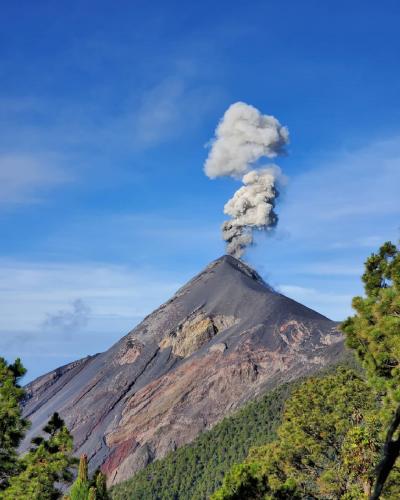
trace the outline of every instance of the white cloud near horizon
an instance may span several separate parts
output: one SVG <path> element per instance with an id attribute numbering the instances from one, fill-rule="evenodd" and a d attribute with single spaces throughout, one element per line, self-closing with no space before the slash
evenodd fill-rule
<path id="1" fill-rule="evenodd" d="M 1 259 L 0 264 L 0 354 L 10 360 L 20 355 L 29 369 L 28 380 L 61 364 L 63 358 L 66 362 L 107 349 L 114 342 L 130 331 L 143 317 L 169 298 L 180 287 L 181 283 L 153 269 L 133 270 L 124 266 L 117 266 L 108 264 L 31 262 Z M 78 297 L 85 307 L 84 316 L 79 308 L 71 308 L 71 304 L 75 303 Z"/>
<path id="2" fill-rule="evenodd" d="M 133 270 L 126 267 L 108 264 L 25 262 L 1 259 L 0 264 L 0 301 L 3 310 L 0 316 L 0 330 L 36 330 L 42 328 L 43 322 L 48 315 L 56 314 L 67 307 L 79 297 L 91 309 L 90 318 L 115 317 L 129 319 L 141 317 L 150 312 L 179 287 L 180 283 L 158 275 L 154 270 Z"/>

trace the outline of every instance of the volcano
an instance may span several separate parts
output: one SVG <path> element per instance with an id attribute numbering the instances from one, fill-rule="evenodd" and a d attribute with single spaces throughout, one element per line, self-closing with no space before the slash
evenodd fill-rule
<path id="1" fill-rule="evenodd" d="M 58 411 L 73 435 L 76 455 L 87 453 L 91 471 L 100 466 L 108 476 L 109 483 L 114 484 L 126 479 L 152 461 L 189 442 L 249 400 L 280 384 L 317 371 L 340 360 L 344 349 L 342 337 L 335 322 L 275 291 L 248 265 L 230 256 L 224 256 L 213 262 L 106 352 L 73 362 L 38 378 L 26 386 L 27 395 L 24 404 L 24 416 L 33 421 L 25 446 L 33 435 L 37 435 L 53 412 Z"/>

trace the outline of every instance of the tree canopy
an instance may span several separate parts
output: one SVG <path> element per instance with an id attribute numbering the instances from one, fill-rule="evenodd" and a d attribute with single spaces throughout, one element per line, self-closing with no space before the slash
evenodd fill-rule
<path id="1" fill-rule="evenodd" d="M 352 304 L 356 312 L 354 316 L 348 318 L 342 325 L 342 329 L 346 336 L 348 346 L 355 350 L 365 369 L 370 383 L 385 396 L 384 403 L 383 423 L 386 429 L 386 435 L 383 451 L 383 457 L 377 467 L 377 476 L 375 488 L 372 498 L 377 499 L 381 493 L 386 482 L 400 454 L 400 297 L 400 251 L 392 242 L 386 242 L 377 253 L 370 255 L 365 264 L 365 271 L 362 277 L 365 291 L 365 297 L 354 297 Z"/>
<path id="2" fill-rule="evenodd" d="M 106 477 L 99 469 L 95 472 L 91 480 L 89 479 L 87 455 L 83 454 L 80 458 L 78 473 L 78 475 L 69 492 L 64 498 L 66 500 L 109 500 L 106 484 Z"/>
<path id="3" fill-rule="evenodd" d="M 12 364 L 8 364 L 4 359 L 0 357 L 0 499 L 7 500 L 51 500 L 60 498 L 61 494 L 60 487 L 62 483 L 69 484 L 73 478 L 72 470 L 77 460 L 71 456 L 73 445 L 72 437 L 58 413 L 53 414 L 43 429 L 41 435 L 32 438 L 30 451 L 23 455 L 18 455 L 18 448 L 29 426 L 29 421 L 22 417 L 21 403 L 26 393 L 19 383 L 26 371 L 19 358 Z"/>
<path id="4" fill-rule="evenodd" d="M 61 494 L 58 485 L 62 483 L 69 483 L 72 479 L 71 468 L 76 462 L 71 456 L 72 448 L 72 438 L 62 419 L 55 412 L 43 430 L 44 436 L 33 438 L 31 450 L 19 460 L 20 472 L 10 477 L 8 486 L 0 496 L 4 500 L 26 499 L 33 500 L 54 500 L 59 498 Z"/>
<path id="5" fill-rule="evenodd" d="M 367 259 L 363 276 L 365 296 L 353 298 L 354 316 L 348 318 L 341 326 L 349 347 L 355 351 L 365 370 L 365 379 L 351 371 L 339 369 L 336 374 L 305 381 L 286 403 L 282 423 L 277 432 L 279 438 L 274 442 L 251 450 L 245 462 L 234 466 L 224 479 L 222 487 L 213 494 L 213 500 L 244 498 L 371 499 L 398 499 L 400 490 L 400 474 L 397 460 L 400 454 L 400 250 L 388 241 L 378 251 Z"/>
<path id="6" fill-rule="evenodd" d="M 378 401 L 366 382 L 352 370 L 340 368 L 334 373 L 320 377 L 313 377 L 304 381 L 286 402 L 282 423 L 277 431 L 278 439 L 272 443 L 251 449 L 245 462 L 234 467 L 225 478 L 222 487 L 212 496 L 213 500 L 232 500 L 238 498 L 270 498 L 367 499 L 371 493 L 374 477 L 374 468 L 378 459 L 381 445 L 379 420 L 376 416 Z M 389 486 L 387 498 L 392 498 Z M 399 481 L 392 489 L 400 486 Z"/>
<path id="7" fill-rule="evenodd" d="M 209 430 L 201 434 L 191 443 L 172 452 L 165 457 L 150 464 L 127 481 L 120 483 L 111 489 L 110 494 L 113 499 L 118 500 L 137 498 L 138 499 L 207 499 L 220 486 L 225 475 L 234 463 L 240 462 L 246 457 L 250 447 L 263 444 L 272 440 L 276 437 L 276 429 L 280 422 L 284 403 L 296 383 L 282 385 L 256 400 L 248 403 L 234 414 L 229 416 Z"/>
<path id="8" fill-rule="evenodd" d="M 6 488 L 10 477 L 16 473 L 19 469 L 17 449 L 24 435 L 26 430 L 29 426 L 29 422 L 21 416 L 20 403 L 24 396 L 24 390 L 20 387 L 19 383 L 26 371 L 19 358 L 12 364 L 8 364 L 6 360 L 0 357 L 0 491 Z"/>

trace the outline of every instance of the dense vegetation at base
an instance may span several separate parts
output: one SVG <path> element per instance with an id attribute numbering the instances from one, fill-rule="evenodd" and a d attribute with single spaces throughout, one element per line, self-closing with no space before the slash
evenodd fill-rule
<path id="1" fill-rule="evenodd" d="M 283 385 L 268 393 L 259 400 L 249 403 L 235 414 L 226 418 L 210 430 L 200 435 L 194 442 L 171 453 L 163 459 L 156 461 L 137 473 L 133 478 L 112 488 L 111 497 L 116 500 L 129 499 L 173 499 L 208 498 L 221 484 L 224 476 L 229 470 L 233 464 L 243 460 L 251 447 L 264 444 L 276 438 L 275 431 L 280 422 L 284 404 L 294 386 L 293 383 Z"/>
<path id="2" fill-rule="evenodd" d="M 304 499 L 333 500 L 369 500 L 375 479 L 376 466 L 379 460 L 383 442 L 380 394 L 374 392 L 366 381 L 352 370 L 340 367 L 332 373 L 307 379 L 296 388 L 286 402 L 282 422 L 277 431 L 278 438 L 274 442 L 258 447 L 253 447 L 245 461 L 234 466 L 224 479 L 223 486 L 211 496 L 211 500 L 252 500 L 259 499 L 300 500 Z M 385 486 L 381 500 L 398 500 L 400 488 L 399 470 L 396 466 Z"/>
<path id="3" fill-rule="evenodd" d="M 201 434 L 191 443 L 150 464 L 144 469 L 135 474 L 132 478 L 113 487 L 110 492 L 112 500 L 149 500 L 172 500 L 206 499 L 221 485 L 224 477 L 233 465 L 243 461 L 251 448 L 266 444 L 276 439 L 276 430 L 281 422 L 285 402 L 302 381 L 298 380 L 291 383 L 286 383 L 268 392 L 258 399 L 248 403 L 231 416 L 225 418 L 210 430 Z M 359 372 L 361 368 L 350 351 L 346 351 L 340 364 Z M 337 367 L 331 366 L 321 371 L 320 376 L 331 372 Z"/>

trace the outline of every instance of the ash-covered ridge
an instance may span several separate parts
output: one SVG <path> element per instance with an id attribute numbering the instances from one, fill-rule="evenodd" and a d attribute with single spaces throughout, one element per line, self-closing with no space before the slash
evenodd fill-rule
<path id="1" fill-rule="evenodd" d="M 101 465 L 111 484 L 124 480 L 146 464 L 191 441 L 201 432 L 217 423 L 227 414 L 267 388 L 317 370 L 340 359 L 343 351 L 343 340 L 334 322 L 312 310 L 276 292 L 264 282 L 257 272 L 241 261 L 230 256 L 223 256 L 212 263 L 180 289 L 171 299 L 159 307 L 106 352 L 71 363 L 37 379 L 27 386 L 27 398 L 24 404 L 24 414 L 32 420 L 32 427 L 25 443 L 40 430 L 53 412 L 58 411 L 65 420 L 74 437 L 76 454 L 87 453 L 91 470 Z"/>

